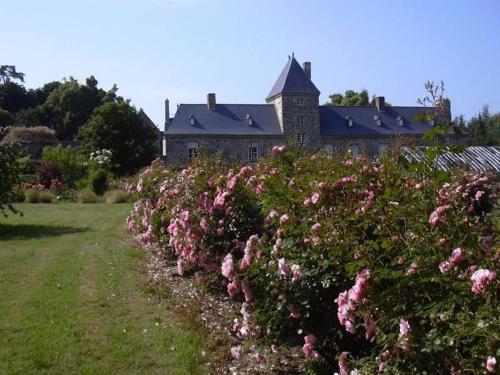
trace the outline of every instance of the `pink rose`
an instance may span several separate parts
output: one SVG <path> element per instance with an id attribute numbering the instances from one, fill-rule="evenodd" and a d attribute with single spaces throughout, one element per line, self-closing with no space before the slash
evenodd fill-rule
<path id="1" fill-rule="evenodd" d="M 491 356 L 490 355 L 487 359 L 486 364 L 486 368 L 488 372 L 490 372 L 494 373 L 496 369 L 496 358 Z"/>

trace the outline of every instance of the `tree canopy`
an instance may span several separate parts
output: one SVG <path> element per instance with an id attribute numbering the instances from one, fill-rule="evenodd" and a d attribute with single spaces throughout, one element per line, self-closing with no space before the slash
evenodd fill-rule
<path id="1" fill-rule="evenodd" d="M 329 102 L 326 103 L 326 105 L 339 106 L 375 106 L 375 94 L 370 101 L 369 96 L 368 90 L 364 89 L 360 91 L 350 90 L 346 90 L 344 94 L 339 93 L 335 93 L 329 96 Z M 386 107 L 391 105 L 387 102 L 385 102 Z"/>
<path id="2" fill-rule="evenodd" d="M 158 151 L 155 144 L 158 138 L 155 130 L 151 127 L 144 124 L 135 108 L 127 102 L 122 100 L 112 102 L 106 102 L 94 110 L 89 120 L 80 130 L 78 138 L 82 143 L 81 148 L 88 153 L 92 152 L 96 150 L 107 149 L 112 152 L 112 171 L 117 174 L 121 175 L 134 173 L 151 162 Z"/>

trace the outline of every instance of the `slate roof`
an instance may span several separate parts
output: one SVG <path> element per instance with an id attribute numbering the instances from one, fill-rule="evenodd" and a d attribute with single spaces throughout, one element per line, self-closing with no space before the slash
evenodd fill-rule
<path id="1" fill-rule="evenodd" d="M 165 133 L 167 135 L 180 135 L 184 134 L 201 135 L 208 134 L 215 135 L 282 135 L 281 129 L 274 105 L 270 104 L 217 104 L 215 109 L 209 110 L 206 104 L 180 104 Z M 192 114 L 195 121 L 194 125 L 189 125 L 189 119 Z M 253 124 L 248 126 L 247 114 L 251 116 Z"/>
<path id="2" fill-rule="evenodd" d="M 320 92 L 306 74 L 295 58 L 292 56 L 287 63 L 273 86 L 266 99 L 267 100 L 271 99 L 274 97 L 283 93 L 288 94 L 320 94 Z"/>
<path id="3" fill-rule="evenodd" d="M 421 107 L 402 107 L 396 106 L 386 107 L 384 112 L 379 112 L 376 107 L 336 106 L 320 106 L 320 134 L 323 136 L 384 136 L 400 134 L 409 135 L 421 135 L 432 127 L 429 123 L 415 122 L 415 116 L 428 113 L 429 108 Z M 380 116 L 382 124 L 379 127 L 374 120 L 374 116 Z M 349 127 L 346 117 L 351 117 L 353 121 L 353 126 Z M 399 126 L 398 117 L 402 117 L 403 121 L 403 126 Z"/>

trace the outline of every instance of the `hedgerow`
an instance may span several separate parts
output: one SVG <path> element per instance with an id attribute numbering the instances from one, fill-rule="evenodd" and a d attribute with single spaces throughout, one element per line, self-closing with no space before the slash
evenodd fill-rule
<path id="1" fill-rule="evenodd" d="M 240 340 L 260 336 L 264 342 L 301 345 L 311 371 L 342 374 L 473 373 L 494 372 L 499 349 L 498 264 L 500 256 L 496 235 L 498 231 L 497 182 L 494 176 L 463 171 L 437 172 L 425 165 L 410 165 L 390 157 L 375 163 L 363 157 L 335 156 L 320 153 L 316 154 L 280 146 L 254 166 L 231 168 L 217 158 L 198 160 L 178 173 L 156 162 L 142 173 L 134 189 L 138 197 L 127 223 L 141 246 L 152 244 L 177 261 L 178 274 L 197 271 L 213 290 L 222 289 L 241 304 L 241 316 L 228 324 Z M 233 356 L 239 356 L 240 349 L 234 347 Z"/>

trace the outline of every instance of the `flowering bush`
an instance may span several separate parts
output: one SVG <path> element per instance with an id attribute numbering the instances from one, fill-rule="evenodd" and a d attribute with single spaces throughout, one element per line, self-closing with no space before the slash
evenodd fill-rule
<path id="1" fill-rule="evenodd" d="M 241 339 L 263 336 L 266 340 L 300 345 L 312 369 L 335 370 L 341 374 L 402 373 L 437 373 L 494 372 L 499 348 L 498 265 L 500 254 L 496 239 L 498 221 L 496 182 L 492 176 L 458 171 L 452 174 L 430 172 L 423 167 L 406 165 L 390 159 L 374 163 L 366 159 L 314 154 L 279 146 L 254 167 L 228 168 L 218 159 L 200 160 L 178 173 L 167 169 L 157 162 L 143 172 L 134 188 L 139 197 L 128 220 L 129 228 L 142 246 L 154 244 L 177 261 L 178 273 L 203 272 L 229 295 L 241 303 L 241 316 L 229 323 L 235 336 Z M 243 350 L 238 346 L 233 356 Z"/>
<path id="2" fill-rule="evenodd" d="M 48 190 L 53 184 L 59 185 L 58 184 L 62 183 L 62 176 L 58 166 L 55 162 L 51 161 L 42 161 L 36 170 L 37 177 L 38 183 L 42 185 Z"/>

